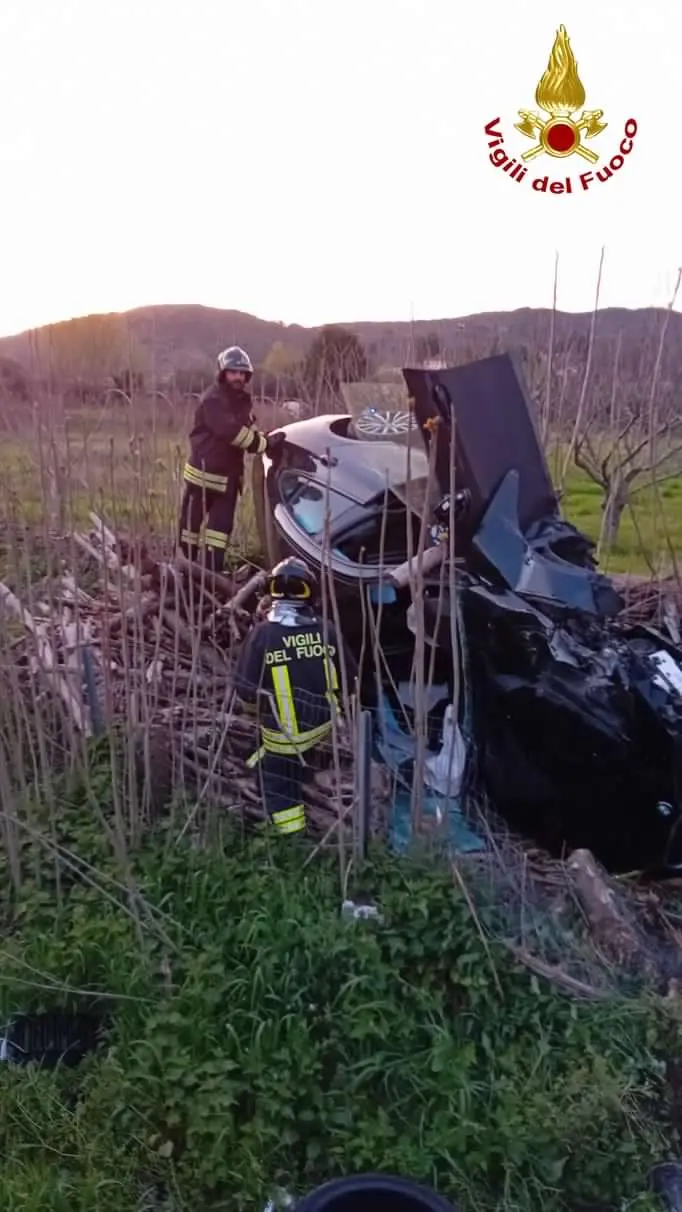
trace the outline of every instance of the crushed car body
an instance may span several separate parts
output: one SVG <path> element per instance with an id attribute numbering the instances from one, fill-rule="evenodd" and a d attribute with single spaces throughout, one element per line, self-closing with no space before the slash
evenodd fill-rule
<path id="1" fill-rule="evenodd" d="M 644 626 L 626 626 L 620 616 L 623 602 L 609 579 L 597 570 L 592 542 L 562 517 L 519 367 L 512 355 L 503 354 L 454 368 L 403 370 L 411 407 L 391 429 L 391 417 L 319 416 L 285 426 L 286 442 L 279 460 L 264 458 L 253 481 L 257 518 L 263 545 L 271 562 L 291 552 L 332 573 L 346 639 L 358 655 L 366 648 L 367 610 L 382 651 L 380 674 L 374 658 L 363 661 L 361 697 L 376 712 L 378 751 L 408 778 L 414 762 L 415 632 L 421 632 L 428 675 L 426 786 L 439 787 L 434 771 L 446 746 L 457 769 L 457 795 L 467 814 L 483 810 L 557 855 L 586 846 L 612 871 L 643 870 L 655 875 L 682 870 L 682 652 L 668 637 Z M 404 575 L 422 539 L 418 601 L 413 577 Z"/>

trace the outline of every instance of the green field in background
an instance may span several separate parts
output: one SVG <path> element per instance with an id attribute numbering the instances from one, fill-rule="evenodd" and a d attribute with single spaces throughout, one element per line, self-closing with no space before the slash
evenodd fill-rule
<path id="1" fill-rule="evenodd" d="M 91 432 L 60 440 L 55 447 L 12 435 L 0 445 L 0 511 L 6 520 L 14 519 L 38 530 L 67 529 L 87 525 L 89 509 L 102 511 L 113 528 L 132 528 L 137 532 L 172 536 L 181 492 L 181 472 L 187 444 L 183 433 L 156 432 L 153 427 L 132 439 L 121 422 L 103 430 L 94 423 Z M 662 482 L 655 494 L 650 487 L 637 491 L 623 517 L 618 543 L 610 552 L 602 552 L 602 567 L 615 572 L 672 571 L 677 550 L 682 549 L 682 476 Z M 566 517 L 595 541 L 599 538 L 602 514 L 602 491 L 584 471 L 573 468 L 568 476 L 561 504 Z M 233 542 L 245 555 L 258 555 L 258 542 L 252 503 L 247 492 L 242 500 Z M 553 468 L 556 462 L 554 450 L 549 460 Z"/>

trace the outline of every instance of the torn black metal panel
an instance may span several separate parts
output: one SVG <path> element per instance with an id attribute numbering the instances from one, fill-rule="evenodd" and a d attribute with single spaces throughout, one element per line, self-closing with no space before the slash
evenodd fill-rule
<path id="1" fill-rule="evenodd" d="M 551 529 L 539 530 L 540 542 L 532 546 L 522 532 L 520 522 L 520 477 L 518 471 L 510 470 L 504 476 L 490 502 L 472 541 L 473 549 L 499 577 L 504 585 L 522 595 L 550 602 L 554 605 L 601 616 L 616 615 L 622 608 L 623 602 L 608 579 L 589 567 L 585 568 L 562 557 L 550 543 L 561 538 L 560 523 L 555 521 Z M 574 537 L 568 534 L 567 542 Z"/>
<path id="2" fill-rule="evenodd" d="M 445 494 L 451 490 L 451 444 L 454 438 L 455 488 L 470 490 L 471 502 L 467 515 L 468 526 L 475 531 L 500 483 L 510 470 L 516 470 L 520 476 L 519 520 L 523 532 L 533 524 L 558 514 L 558 501 L 533 419 L 532 410 L 518 362 L 511 354 L 506 353 L 456 367 L 437 370 L 405 368 L 403 374 L 427 448 L 432 439 L 437 443 L 435 463 L 441 491 Z M 435 415 L 441 420 L 434 438 L 425 426 Z"/>
<path id="3" fill-rule="evenodd" d="M 654 637 L 634 639 L 616 625 L 574 619 L 562 627 L 555 626 L 537 609 L 509 591 L 497 594 L 473 583 L 463 589 L 463 610 L 469 647 L 475 732 L 486 790 L 500 815 L 558 857 L 571 847 L 588 846 L 610 870 L 675 868 L 682 860 L 680 821 L 682 703 L 674 690 L 658 684 L 659 665 L 651 661 L 658 650 Z"/>
<path id="4" fill-rule="evenodd" d="M 0 1042 L 0 1059 L 19 1065 L 35 1063 L 52 1069 L 60 1064 L 70 1068 L 79 1065 L 86 1055 L 99 1047 L 108 1024 L 105 1015 L 89 1013 L 71 1013 L 64 1011 L 17 1015 L 3 1032 Z"/>
<path id="5" fill-rule="evenodd" d="M 569 563 L 585 568 L 594 570 L 598 567 L 595 555 L 596 545 L 592 540 L 564 518 L 558 517 L 543 518 L 525 530 L 525 537 L 529 544 L 536 550 L 551 554 Z"/>

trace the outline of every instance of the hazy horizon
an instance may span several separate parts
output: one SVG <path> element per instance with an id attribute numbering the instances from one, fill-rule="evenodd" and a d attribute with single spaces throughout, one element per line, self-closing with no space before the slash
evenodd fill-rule
<path id="1" fill-rule="evenodd" d="M 633 308 L 668 305 L 682 258 L 677 212 L 679 179 L 668 115 L 674 113 L 682 12 L 607 0 L 598 9 L 576 0 L 570 13 L 555 0 L 541 7 L 524 0 L 512 9 L 500 0 L 467 11 L 438 0 L 346 0 L 342 10 L 307 0 L 192 0 L 164 7 L 159 0 L 66 0 L 57 7 L 51 0 L 6 0 L 0 10 L 0 38 L 6 50 L 0 82 L 0 132 L 5 185 L 0 196 L 0 231 L 3 241 L 0 336 L 73 317 L 195 301 L 289 324 L 437 319 L 552 305 L 555 251 L 560 255 L 557 307 L 576 314 L 593 308 L 600 248 L 607 245 L 600 306 Z M 535 90 L 561 23 L 566 23 L 589 110 L 602 109 L 607 129 L 586 144 L 601 156 L 594 169 L 578 157 L 532 160 L 527 181 L 518 184 L 490 164 L 484 126 L 499 117 L 508 151 L 517 158 L 532 145 L 514 127 L 520 109 L 536 110 Z M 527 189 L 533 174 L 561 178 L 603 168 L 615 154 L 629 118 L 638 122 L 632 151 L 613 179 L 561 198 Z"/>
<path id="2" fill-rule="evenodd" d="M 453 315 L 367 319 L 361 315 L 353 318 L 346 317 L 302 326 L 295 321 L 282 325 L 286 328 L 300 327 L 305 330 L 318 328 L 328 324 L 343 326 L 363 325 L 373 323 L 380 324 L 384 322 L 391 324 L 400 323 L 437 324 L 469 319 L 488 314 L 498 314 L 494 311 L 487 311 Z M 137 311 L 164 307 L 175 308 L 201 307 L 209 310 L 225 311 L 242 315 L 251 320 L 277 324 L 282 323 L 273 317 L 258 315 L 232 307 L 221 308 L 201 303 L 179 303 L 167 302 L 162 304 L 144 303 L 121 312 L 94 312 L 47 322 L 47 326 L 72 320 L 104 315 L 124 315 Z M 618 310 L 631 311 L 654 309 L 664 311 L 668 310 L 668 304 L 646 304 L 640 307 L 624 307 L 616 303 L 598 306 L 598 312 Z M 547 305 L 539 304 L 533 307 L 522 306 L 501 310 L 499 314 L 511 314 L 518 311 L 529 310 L 552 310 L 551 303 Z M 594 308 L 587 308 L 579 310 L 557 306 L 557 311 L 569 315 L 582 316 L 592 314 Z M 0 340 L 19 336 L 44 326 L 39 325 L 29 329 L 23 329 L 8 333 L 0 333 Z M 675 310 L 679 312 L 682 308 L 678 302 Z"/>

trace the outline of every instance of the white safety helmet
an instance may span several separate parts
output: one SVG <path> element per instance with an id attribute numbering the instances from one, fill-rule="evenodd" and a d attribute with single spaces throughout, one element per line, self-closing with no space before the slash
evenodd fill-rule
<path id="1" fill-rule="evenodd" d="M 240 371 L 245 374 L 247 382 L 250 380 L 253 374 L 253 367 L 250 359 L 247 353 L 241 348 L 237 346 L 232 346 L 219 353 L 217 360 L 217 368 L 219 375 L 226 371 Z"/>

